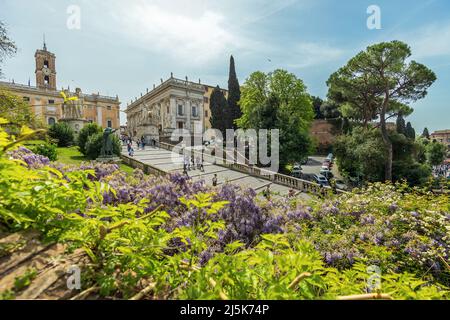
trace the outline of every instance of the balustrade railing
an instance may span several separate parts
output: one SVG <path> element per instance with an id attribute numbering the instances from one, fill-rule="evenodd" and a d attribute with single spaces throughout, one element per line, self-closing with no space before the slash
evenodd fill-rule
<path id="1" fill-rule="evenodd" d="M 218 157 L 195 150 L 191 150 L 192 154 L 202 155 L 211 158 L 213 163 L 230 169 L 271 181 L 274 183 L 282 185 L 304 192 L 312 193 L 317 195 L 324 194 L 328 192 L 333 192 L 333 190 L 330 186 L 323 187 L 319 184 L 313 182 L 282 174 L 261 168 L 240 163 L 228 162 L 223 158 Z M 174 150 L 175 146 L 167 143 L 161 142 L 160 147 L 170 151 Z M 339 194 L 346 193 L 346 191 L 336 189 L 335 192 Z M 183 150 L 179 148 L 179 153 L 182 154 Z"/>

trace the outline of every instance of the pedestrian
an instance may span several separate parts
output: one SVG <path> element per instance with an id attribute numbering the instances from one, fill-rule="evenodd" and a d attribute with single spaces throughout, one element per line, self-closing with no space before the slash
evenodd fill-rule
<path id="1" fill-rule="evenodd" d="M 295 196 L 295 190 L 291 189 L 289 191 L 288 197 L 291 198 Z"/>
<path id="2" fill-rule="evenodd" d="M 133 157 L 134 155 L 134 151 L 133 147 L 130 147 L 129 154 L 130 157 Z"/>
<path id="3" fill-rule="evenodd" d="M 189 160 L 188 156 L 185 156 L 184 159 L 184 164 L 187 170 L 190 171 L 190 167 Z"/>
<path id="4" fill-rule="evenodd" d="M 218 182 L 217 175 L 218 174 L 214 174 L 212 181 L 213 186 L 216 187 Z"/>
<path id="5" fill-rule="evenodd" d="M 263 192 L 263 196 L 268 200 L 270 200 L 270 183 Z"/>

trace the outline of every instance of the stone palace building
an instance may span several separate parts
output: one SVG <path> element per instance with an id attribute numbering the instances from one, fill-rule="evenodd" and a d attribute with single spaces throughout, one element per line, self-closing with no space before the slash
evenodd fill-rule
<path id="1" fill-rule="evenodd" d="M 126 111 L 127 117 L 127 135 L 133 138 L 139 138 L 144 137 L 148 142 L 150 139 L 161 140 L 169 139 L 174 129 L 187 129 L 192 134 L 197 133 L 201 134 L 207 129 L 211 128 L 210 121 L 211 114 L 210 107 L 210 97 L 214 87 L 203 84 L 190 81 L 174 78 L 172 73 L 171 77 L 165 81 L 161 80 L 161 85 L 153 87 L 152 91 L 147 90 L 146 94 L 128 104 Z M 226 96 L 228 92 L 223 89 L 222 90 Z"/>
<path id="2" fill-rule="evenodd" d="M 35 71 L 36 81 L 36 86 L 18 84 L 14 82 L 6 82 L 0 81 L 0 89 L 5 89 L 14 94 L 22 97 L 25 101 L 29 103 L 35 115 L 41 118 L 46 124 L 50 125 L 62 120 L 73 120 L 75 132 L 76 133 L 80 130 L 84 123 L 95 122 L 104 128 L 109 127 L 117 129 L 120 127 L 120 102 L 118 97 L 113 97 L 103 96 L 99 94 L 84 94 L 80 88 L 76 88 L 75 92 L 72 92 L 68 89 L 57 90 L 56 69 L 56 55 L 47 50 L 46 44 L 44 43 L 43 49 L 35 52 L 35 61 L 36 67 Z M 60 92 L 64 91 L 67 97 L 77 96 L 79 100 L 75 102 L 77 112 L 73 116 L 64 112 L 63 107 L 64 100 Z M 68 117 L 75 117 L 78 119 L 63 119 Z"/>

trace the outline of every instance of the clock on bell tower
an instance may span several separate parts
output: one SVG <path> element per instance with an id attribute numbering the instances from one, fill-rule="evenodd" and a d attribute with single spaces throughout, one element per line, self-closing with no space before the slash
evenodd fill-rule
<path id="1" fill-rule="evenodd" d="M 55 55 L 47 50 L 46 43 L 44 42 L 43 50 L 37 50 L 35 54 L 36 70 L 35 69 L 36 79 L 36 84 L 38 88 L 43 89 L 56 90 L 56 69 L 55 62 L 56 58 Z"/>

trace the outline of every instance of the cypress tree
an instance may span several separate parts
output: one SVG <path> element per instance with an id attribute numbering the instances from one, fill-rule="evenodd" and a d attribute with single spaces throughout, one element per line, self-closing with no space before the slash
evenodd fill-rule
<path id="1" fill-rule="evenodd" d="M 218 85 L 213 91 L 210 98 L 210 103 L 211 117 L 210 121 L 213 129 L 217 129 L 221 131 L 224 138 L 227 126 L 226 116 L 229 113 L 227 109 L 227 102 L 225 97 L 222 91 Z"/>
<path id="2" fill-rule="evenodd" d="M 422 138 L 423 137 L 429 140 L 430 139 L 430 135 L 428 130 L 429 129 L 425 128 L 422 134 Z"/>
<path id="3" fill-rule="evenodd" d="M 402 115 L 403 114 L 399 114 L 397 118 L 396 125 L 396 129 L 397 133 L 401 134 L 405 134 L 403 135 L 407 136 L 405 121 Z"/>
<path id="4" fill-rule="evenodd" d="M 236 129 L 237 127 L 234 121 L 242 116 L 242 113 L 239 105 L 240 95 L 241 95 L 239 83 L 236 74 L 235 68 L 235 64 L 233 56 L 231 54 L 230 60 L 230 64 L 228 86 L 228 108 L 229 112 L 227 115 L 226 124 L 226 128 L 232 128 Z"/>
<path id="5" fill-rule="evenodd" d="M 406 126 L 406 137 L 407 137 L 412 140 L 416 140 L 415 139 L 416 134 L 415 131 L 410 122 L 408 122 Z"/>

